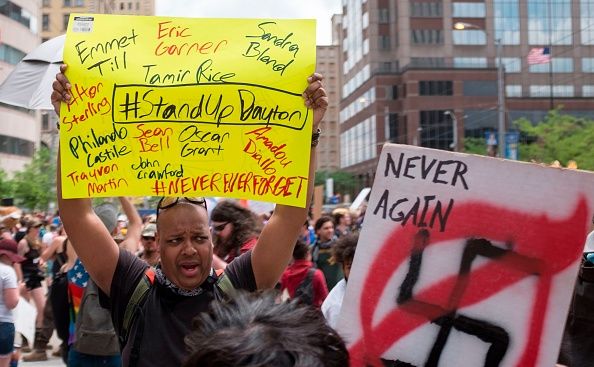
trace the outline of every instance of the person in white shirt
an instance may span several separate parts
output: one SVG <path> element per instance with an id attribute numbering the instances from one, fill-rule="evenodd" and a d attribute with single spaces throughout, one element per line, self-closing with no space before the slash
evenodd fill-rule
<path id="1" fill-rule="evenodd" d="M 357 233 L 350 233 L 339 238 L 336 243 L 333 249 L 333 258 L 336 263 L 340 263 L 345 277 L 334 286 L 326 298 L 321 307 L 322 312 L 328 324 L 333 328 L 335 328 L 337 323 L 346 289 L 352 263 L 355 255 L 359 234 Z"/>
<path id="2" fill-rule="evenodd" d="M 0 239 L 0 367 L 8 367 L 12 356 L 15 332 L 14 322 L 12 309 L 17 306 L 19 298 L 17 283 L 17 276 L 13 264 L 24 260 L 24 257 L 17 255 L 17 243 L 11 239 Z"/>

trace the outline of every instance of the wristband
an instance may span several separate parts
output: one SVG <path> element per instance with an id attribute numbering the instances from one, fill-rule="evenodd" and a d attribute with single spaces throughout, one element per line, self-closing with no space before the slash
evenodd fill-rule
<path id="1" fill-rule="evenodd" d="M 315 147 L 318 145 L 320 136 L 321 134 L 321 129 L 319 128 L 313 133 L 312 134 L 311 147 Z"/>

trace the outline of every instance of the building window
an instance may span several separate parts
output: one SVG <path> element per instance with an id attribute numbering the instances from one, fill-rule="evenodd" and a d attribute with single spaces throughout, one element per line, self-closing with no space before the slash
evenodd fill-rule
<path id="1" fill-rule="evenodd" d="M 594 58 L 582 58 L 582 72 L 587 73 L 594 73 Z"/>
<path id="2" fill-rule="evenodd" d="M 473 3 L 463 2 L 465 3 L 457 2 L 453 2 L 452 5 L 452 17 L 477 18 L 484 18 L 486 13 L 485 12 L 485 3 Z"/>
<path id="3" fill-rule="evenodd" d="M 388 125 L 386 128 L 386 140 L 393 143 L 398 143 L 400 138 L 398 128 L 399 127 L 398 120 L 398 114 L 396 113 L 389 113 L 388 116 Z"/>
<path id="4" fill-rule="evenodd" d="M 74 2 L 74 6 L 79 7 L 83 7 L 84 5 L 84 0 L 75 0 Z"/>
<path id="5" fill-rule="evenodd" d="M 128 10 L 132 10 L 132 2 L 128 2 Z"/>
<path id="6" fill-rule="evenodd" d="M 379 8 L 379 18 L 378 20 L 380 24 L 385 24 L 389 23 L 390 19 L 389 9 L 387 8 Z"/>
<path id="7" fill-rule="evenodd" d="M 517 73 L 521 72 L 521 59 L 519 58 L 505 57 L 501 59 L 503 63 L 504 69 L 506 73 Z"/>
<path id="8" fill-rule="evenodd" d="M 594 97 L 594 85 L 583 85 L 582 88 L 582 97 Z"/>
<path id="9" fill-rule="evenodd" d="M 445 67 L 445 60 L 444 58 L 436 57 L 412 57 L 411 60 L 411 66 L 420 67 Z"/>
<path id="10" fill-rule="evenodd" d="M 22 156 L 27 157 L 32 157 L 34 153 L 34 144 L 33 142 L 18 138 L 4 135 L 0 135 L 0 153 Z"/>
<path id="11" fill-rule="evenodd" d="M 482 30 L 453 30 L 453 41 L 455 45 L 486 45 L 486 33 Z"/>
<path id="12" fill-rule="evenodd" d="M 124 2 L 121 2 L 120 5 L 120 10 L 124 10 L 125 9 L 125 5 Z"/>
<path id="13" fill-rule="evenodd" d="M 391 93 L 390 95 L 392 100 L 397 100 L 398 98 L 398 85 L 393 85 L 391 88 Z"/>
<path id="14" fill-rule="evenodd" d="M 574 87 L 571 85 L 553 85 L 552 91 L 554 97 L 574 97 Z M 530 97 L 550 97 L 551 93 L 550 85 L 530 85 Z"/>
<path id="15" fill-rule="evenodd" d="M 44 131 L 48 131 L 49 129 L 49 114 L 45 113 L 44 113 L 41 115 L 42 119 L 42 123 L 41 130 Z"/>
<path id="16" fill-rule="evenodd" d="M 440 1 L 436 2 L 432 2 L 422 1 L 424 2 L 410 1 L 410 17 L 442 17 L 442 2 Z"/>
<path id="17" fill-rule="evenodd" d="M 463 83 L 463 96 L 496 96 L 498 91 L 497 84 L 496 80 L 465 80 Z"/>
<path id="18" fill-rule="evenodd" d="M 42 30 L 45 31 L 49 31 L 50 15 L 48 14 L 43 14 L 42 17 Z"/>
<path id="19" fill-rule="evenodd" d="M 25 55 L 25 53 L 13 47 L 3 43 L 0 46 L 0 60 L 1 60 L 7 63 L 15 65 L 22 60 Z"/>
<path id="20" fill-rule="evenodd" d="M 501 40 L 502 44 L 520 44 L 520 27 L 519 4 L 519 0 L 494 0 L 493 5 L 494 13 L 494 17 L 495 39 Z"/>
<path id="21" fill-rule="evenodd" d="M 529 65 L 529 71 L 533 73 L 546 73 L 550 72 L 550 68 L 552 67 L 552 73 L 569 73 L 573 72 L 573 58 L 553 58 L 551 63 Z"/>
<path id="22" fill-rule="evenodd" d="M 457 57 L 453 59 L 453 63 L 455 68 L 486 68 L 487 66 L 487 59 L 483 57 Z"/>
<path id="23" fill-rule="evenodd" d="M 10 1 L 0 1 L 0 14 L 12 19 L 25 26 L 33 32 L 37 32 L 37 19 L 33 15 L 23 8 L 16 4 Z"/>
<path id="24" fill-rule="evenodd" d="M 430 29 L 416 29 L 411 31 L 411 42 L 414 44 L 443 44 L 443 34 L 442 30 Z"/>
<path id="25" fill-rule="evenodd" d="M 63 5 L 65 7 L 71 7 L 72 5 L 72 1 L 70 0 L 64 0 Z"/>
<path id="26" fill-rule="evenodd" d="M 520 85 L 507 85 L 505 86 L 506 96 L 509 97 L 522 97 L 522 86 Z"/>
<path id="27" fill-rule="evenodd" d="M 528 0 L 528 38 L 529 44 L 534 45 L 562 44 L 566 45 L 571 44 L 573 35 L 572 28 L 571 0 L 551 0 L 547 1 L 537 0 Z"/>
<path id="28" fill-rule="evenodd" d="M 594 0 L 580 0 L 580 21 L 581 39 L 581 43 L 585 45 L 594 45 Z"/>
<path id="29" fill-rule="evenodd" d="M 65 32 L 68 28 L 68 24 L 70 15 L 68 14 L 64 14 L 63 17 L 63 29 Z"/>
<path id="30" fill-rule="evenodd" d="M 451 117 L 445 110 L 431 110 L 427 111 L 419 111 L 421 142 L 421 146 L 426 147 L 445 150 L 449 150 L 450 145 L 453 140 L 453 127 Z"/>
<path id="31" fill-rule="evenodd" d="M 42 3 L 42 7 L 49 7 L 50 5 L 50 0 L 43 0 Z"/>
<path id="32" fill-rule="evenodd" d="M 419 81 L 419 95 L 423 96 L 448 95 L 450 96 L 453 95 L 453 81 Z"/>
<path id="33" fill-rule="evenodd" d="M 376 134 L 375 123 L 372 123 L 372 120 L 368 118 L 341 134 L 341 167 L 347 167 L 376 157 Z"/>
<path id="34" fill-rule="evenodd" d="M 390 45 L 390 36 L 386 35 L 379 35 L 378 38 L 378 46 L 380 50 L 390 50 L 391 46 Z"/>

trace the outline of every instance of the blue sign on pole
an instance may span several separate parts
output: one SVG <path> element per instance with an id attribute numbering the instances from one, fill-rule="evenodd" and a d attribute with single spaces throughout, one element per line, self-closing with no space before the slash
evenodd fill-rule
<path id="1" fill-rule="evenodd" d="M 518 160 L 518 151 L 519 137 L 520 135 L 518 131 L 508 131 L 505 135 L 506 143 L 505 158 L 513 160 Z M 497 129 L 492 131 L 485 131 L 486 146 L 498 146 L 498 133 Z"/>
<path id="2" fill-rule="evenodd" d="M 518 151 L 519 137 L 520 135 L 518 131 L 510 131 L 506 133 L 506 145 L 505 158 L 512 160 L 518 160 Z"/>

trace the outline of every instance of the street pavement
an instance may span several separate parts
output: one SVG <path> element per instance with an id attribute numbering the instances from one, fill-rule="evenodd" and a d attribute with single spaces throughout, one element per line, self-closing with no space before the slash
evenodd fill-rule
<path id="1" fill-rule="evenodd" d="M 65 365 L 60 357 L 55 357 L 51 355 L 53 351 L 57 350 L 60 343 L 60 341 L 57 337 L 55 332 L 51 339 L 50 343 L 54 349 L 47 351 L 48 357 L 48 361 L 32 362 L 26 362 L 20 361 L 18 366 L 21 367 L 64 367 Z"/>

